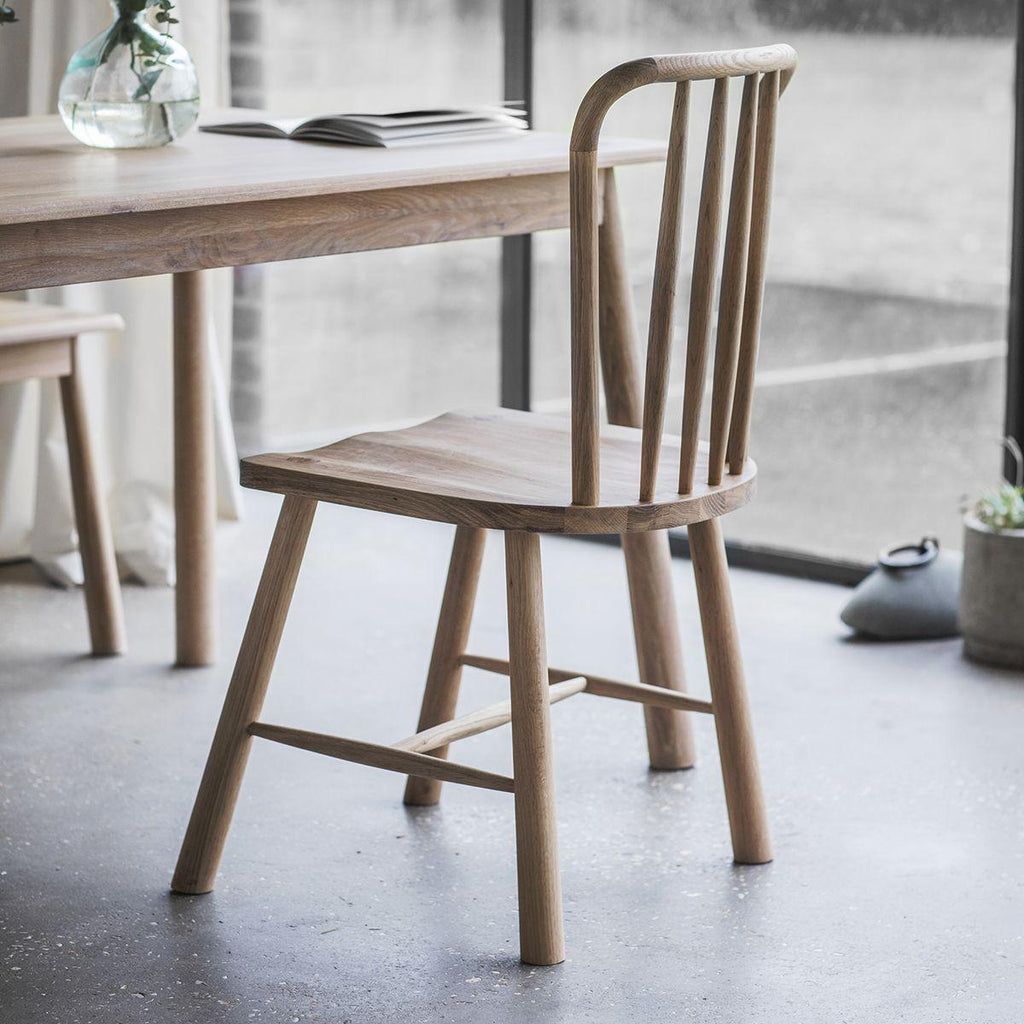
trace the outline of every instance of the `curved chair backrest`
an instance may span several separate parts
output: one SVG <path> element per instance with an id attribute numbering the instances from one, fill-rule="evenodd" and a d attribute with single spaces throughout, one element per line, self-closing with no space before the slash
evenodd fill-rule
<path id="1" fill-rule="evenodd" d="M 612 104 L 626 93 L 650 83 L 676 82 L 657 247 L 645 379 L 639 501 L 654 498 L 667 396 L 675 291 L 678 274 L 680 223 L 691 81 L 714 80 L 692 271 L 678 492 L 684 495 L 693 492 L 720 234 L 729 78 L 744 78 L 725 237 L 712 390 L 708 486 L 721 484 L 727 461 L 731 473 L 741 473 L 746 457 L 762 299 L 777 103 L 796 67 L 797 53 L 786 44 L 751 49 L 648 57 L 622 64 L 602 76 L 589 90 L 577 113 L 570 145 L 570 187 L 572 323 L 572 491 L 574 504 L 591 505 L 599 503 L 598 295 L 598 234 L 599 196 L 597 149 L 602 123 Z"/>

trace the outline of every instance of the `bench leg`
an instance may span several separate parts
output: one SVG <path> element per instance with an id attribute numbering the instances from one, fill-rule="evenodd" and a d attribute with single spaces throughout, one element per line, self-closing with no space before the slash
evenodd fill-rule
<path id="1" fill-rule="evenodd" d="M 121 654 L 125 648 L 125 632 L 122 600 L 108 515 L 96 475 L 91 434 L 85 412 L 81 381 L 77 371 L 77 339 L 72 339 L 72 374 L 60 378 L 60 392 L 68 446 L 74 508 L 84 575 L 84 587 L 92 650 L 93 654 L 101 656 Z"/>

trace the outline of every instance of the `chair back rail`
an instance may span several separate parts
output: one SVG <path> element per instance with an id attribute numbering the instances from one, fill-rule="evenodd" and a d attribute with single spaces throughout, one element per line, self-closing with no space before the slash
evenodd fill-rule
<path id="1" fill-rule="evenodd" d="M 690 82 L 714 80 L 693 256 L 683 392 L 683 410 L 678 493 L 693 492 L 721 236 L 722 204 L 726 160 L 729 78 L 744 78 L 735 145 L 722 262 L 711 395 L 708 486 L 720 485 L 725 472 L 740 474 L 746 458 L 763 294 L 777 103 L 796 67 L 796 51 L 784 44 L 750 49 L 648 57 L 613 68 L 592 86 L 578 110 L 570 145 L 570 209 L 572 316 L 572 492 L 574 504 L 595 505 L 600 499 L 598 335 L 599 331 L 598 188 L 597 147 L 603 120 L 616 99 L 637 88 L 662 81 L 676 83 L 664 181 L 648 336 L 638 495 L 641 502 L 652 501 L 655 492 L 669 383 L 671 346 L 680 258 L 680 231 L 689 124 Z"/>

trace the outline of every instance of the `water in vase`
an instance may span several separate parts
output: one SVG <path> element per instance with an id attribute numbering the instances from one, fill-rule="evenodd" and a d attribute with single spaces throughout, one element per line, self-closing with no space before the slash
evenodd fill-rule
<path id="1" fill-rule="evenodd" d="M 198 117 L 199 102 L 198 98 L 160 102 L 117 102 L 85 100 L 72 100 L 60 103 L 60 112 L 71 133 L 82 142 L 95 148 L 141 148 L 165 145 L 187 132 Z"/>

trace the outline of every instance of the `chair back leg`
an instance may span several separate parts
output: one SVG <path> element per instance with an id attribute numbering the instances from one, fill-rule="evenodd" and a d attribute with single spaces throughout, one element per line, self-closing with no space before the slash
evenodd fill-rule
<path id="1" fill-rule="evenodd" d="M 507 581 L 510 685 L 521 957 L 528 964 L 549 965 L 564 961 L 561 883 L 558 861 L 546 653 L 539 537 L 534 533 L 510 532 L 506 534 L 506 571 Z"/>
<path id="2" fill-rule="evenodd" d="M 689 526 L 688 531 L 702 624 L 715 722 L 735 861 L 744 864 L 760 864 L 772 860 L 772 850 L 762 790 L 755 742 L 730 589 L 724 545 L 719 520 L 714 519 Z"/>
<path id="3" fill-rule="evenodd" d="M 261 712 L 316 507 L 316 500 L 290 494 L 285 498 L 256 595 L 171 885 L 174 892 L 194 894 L 208 892 L 212 889 L 247 762 L 252 739 L 248 731 Z"/>
<path id="4" fill-rule="evenodd" d="M 455 715 L 462 674 L 462 658 L 466 651 L 486 538 L 486 530 L 459 525 L 456 531 L 446 584 L 417 727 L 417 733 L 453 719 Z M 404 803 L 410 806 L 429 806 L 439 802 L 442 784 L 439 780 L 410 776 L 406 783 Z M 447 746 L 430 751 L 433 756 L 445 758 L 448 750 Z"/>
<path id="5" fill-rule="evenodd" d="M 125 632 L 122 600 L 109 521 L 96 473 L 91 435 L 85 411 L 80 377 L 77 372 L 77 339 L 72 339 L 72 373 L 59 379 L 60 392 L 68 447 L 73 501 L 84 575 L 84 588 L 92 651 L 95 656 L 119 655 L 125 648 Z"/>
<path id="6" fill-rule="evenodd" d="M 623 534 L 622 543 L 626 563 L 640 681 L 685 693 L 685 678 L 672 578 L 671 557 L 667 537 L 663 532 Z M 644 712 L 650 767 L 657 770 L 687 769 L 694 765 L 696 757 L 690 713 L 645 705 Z"/>

